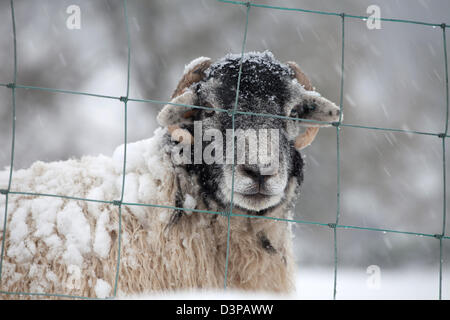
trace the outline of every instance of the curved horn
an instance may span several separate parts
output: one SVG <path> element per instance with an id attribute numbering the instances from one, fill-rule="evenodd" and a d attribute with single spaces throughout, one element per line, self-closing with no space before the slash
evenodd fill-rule
<path id="1" fill-rule="evenodd" d="M 300 150 L 308 146 L 312 143 L 316 136 L 319 130 L 319 127 L 308 127 L 303 134 L 301 134 L 296 137 L 295 144 L 295 148 L 299 150 Z"/>
<path id="2" fill-rule="evenodd" d="M 185 130 L 184 138 L 180 140 L 180 125 L 184 123 L 189 123 L 191 122 L 190 118 L 195 114 L 196 110 L 187 108 L 188 107 L 173 105 L 176 104 L 193 105 L 195 102 L 195 93 L 189 89 L 193 84 L 202 80 L 205 76 L 205 71 L 212 63 L 212 59 L 205 57 L 200 57 L 189 63 L 185 68 L 184 73 L 171 97 L 171 104 L 166 104 L 157 117 L 158 123 L 162 126 L 167 127 L 169 132 L 174 140 L 186 143 L 193 143 L 193 139 L 189 132 Z"/>
<path id="3" fill-rule="evenodd" d="M 294 76 L 297 80 L 305 89 L 309 91 L 313 91 L 314 89 L 310 81 L 307 77 L 301 70 L 299 66 L 294 62 L 291 61 L 287 62 L 287 64 L 293 71 L 294 72 Z"/>
<path id="4" fill-rule="evenodd" d="M 184 90 L 189 87 L 194 83 L 201 81 L 205 76 L 205 70 L 211 65 L 212 61 L 210 58 L 205 57 L 201 57 L 194 60 L 185 67 L 185 70 L 182 78 L 179 82 L 176 88 L 171 97 L 173 99 L 183 93 Z"/>

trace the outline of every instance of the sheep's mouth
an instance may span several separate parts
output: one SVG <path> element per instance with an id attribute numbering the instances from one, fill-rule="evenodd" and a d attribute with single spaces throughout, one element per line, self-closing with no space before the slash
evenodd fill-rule
<path id="1" fill-rule="evenodd" d="M 240 194 L 242 196 L 246 198 L 250 198 L 254 200 L 264 200 L 269 198 L 273 196 L 274 195 L 270 195 L 258 192 L 259 193 L 254 193 L 250 194 L 246 193 L 237 193 Z"/>
<path id="2" fill-rule="evenodd" d="M 233 205 L 251 214 L 260 214 L 257 212 L 266 211 L 270 208 L 278 206 L 281 202 L 283 197 L 280 195 L 271 195 L 260 193 L 260 192 L 252 194 L 247 194 L 243 193 L 235 192 L 234 196 Z"/>
<path id="3" fill-rule="evenodd" d="M 272 211 L 273 209 L 278 207 L 281 203 L 281 199 L 276 200 L 274 196 L 269 196 L 261 194 L 249 195 L 245 195 L 239 194 L 245 199 L 250 202 L 255 203 L 255 202 L 259 204 L 259 206 L 251 206 L 245 205 L 240 201 L 234 202 L 234 206 L 246 214 L 255 215 L 265 215 Z M 276 201 L 270 201 L 274 200 Z"/>
<path id="4" fill-rule="evenodd" d="M 269 197 L 278 195 L 278 193 L 268 191 L 264 189 L 263 189 L 254 188 L 250 190 L 245 192 L 234 192 L 243 196 L 257 198 L 261 198 L 261 199 Z"/>
<path id="5" fill-rule="evenodd" d="M 311 117 L 312 116 L 302 116 L 301 119 L 296 120 L 299 125 L 303 127 L 327 127 L 331 126 L 333 122 L 335 122 L 339 121 L 339 115 L 337 114 L 329 115 L 331 114 L 325 114 L 327 115 Z"/>

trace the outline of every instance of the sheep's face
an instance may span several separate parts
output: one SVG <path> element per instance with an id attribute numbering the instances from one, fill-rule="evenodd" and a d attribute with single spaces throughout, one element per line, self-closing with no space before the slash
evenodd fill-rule
<path id="1" fill-rule="evenodd" d="M 299 144 L 302 126 L 314 127 L 328 124 L 289 119 L 294 118 L 327 122 L 337 121 L 339 117 L 339 108 L 315 92 L 298 82 L 299 78 L 292 66 L 276 61 L 270 52 L 246 54 L 243 59 L 238 98 L 236 95 L 241 55 L 230 55 L 203 68 L 201 80 L 193 83 L 187 89 L 176 96 L 173 102 L 206 107 L 210 109 L 198 109 L 186 111 L 184 107 L 169 105 L 159 115 L 159 122 L 171 128 L 172 136 L 176 141 L 183 140 L 176 152 L 178 156 L 183 152 L 180 165 L 185 166 L 189 172 L 198 176 L 206 203 L 210 199 L 224 207 L 228 208 L 233 192 L 233 206 L 251 214 L 263 214 L 289 200 L 293 189 L 301 183 L 303 163 L 299 150 L 305 146 Z"/>

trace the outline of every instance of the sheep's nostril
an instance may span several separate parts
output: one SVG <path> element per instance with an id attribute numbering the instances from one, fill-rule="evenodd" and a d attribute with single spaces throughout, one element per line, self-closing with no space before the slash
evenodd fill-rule
<path id="1" fill-rule="evenodd" d="M 257 181 L 261 179 L 262 175 L 258 167 L 255 166 L 243 165 L 241 170 L 242 170 L 243 173 L 249 177 Z"/>
<path id="2" fill-rule="evenodd" d="M 337 110 L 333 111 L 331 110 L 328 112 L 329 116 L 339 116 L 340 114 L 340 110 Z"/>

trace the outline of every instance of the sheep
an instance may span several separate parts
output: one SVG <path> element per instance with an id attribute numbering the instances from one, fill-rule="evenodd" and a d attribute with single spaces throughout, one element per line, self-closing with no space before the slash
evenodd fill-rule
<path id="1" fill-rule="evenodd" d="M 8 202 L 6 229 L 1 223 L 0 235 L 5 244 L 0 291 L 57 294 L 103 298 L 114 294 L 118 255 L 121 249 L 117 291 L 118 296 L 171 290 L 223 288 L 227 261 L 227 287 L 232 289 L 288 293 L 294 290 L 295 265 L 290 224 L 284 220 L 293 218 L 294 201 L 298 196 L 303 177 L 303 159 L 299 152 L 313 141 L 319 127 L 326 126 L 342 117 L 338 106 L 316 93 L 308 79 L 294 62 L 280 63 L 271 52 L 247 52 L 242 56 L 229 54 L 215 62 L 205 57 L 196 59 L 186 66 L 184 74 L 173 94 L 170 103 L 164 106 L 157 117 L 160 127 L 156 129 L 152 138 L 128 144 L 123 203 L 116 202 L 121 199 L 124 146 L 119 146 L 110 157 L 100 155 L 47 163 L 37 161 L 30 168 L 14 171 Z M 187 156 L 194 155 L 196 147 L 195 126 L 200 121 L 204 129 L 212 129 L 223 133 L 233 125 L 236 130 L 273 128 L 280 131 L 276 171 L 264 173 L 265 164 L 175 162 L 181 151 Z M 234 110 L 237 87 L 238 71 L 241 66 L 242 70 L 236 111 L 271 114 L 285 116 L 277 118 L 224 112 Z M 8 189 L 9 170 L 0 172 L 0 189 Z M 5 211 L 5 196 L 0 197 L 1 222 Z M 28 192 L 68 196 L 60 197 L 29 195 Z M 121 244 L 119 249 L 119 221 L 122 227 Z M 184 104 L 198 106 L 202 108 L 187 108 Z M 98 201 L 83 201 L 76 198 L 85 198 Z M 287 117 L 294 117 L 307 120 L 291 120 Z M 232 188 L 234 199 L 230 207 Z"/>

